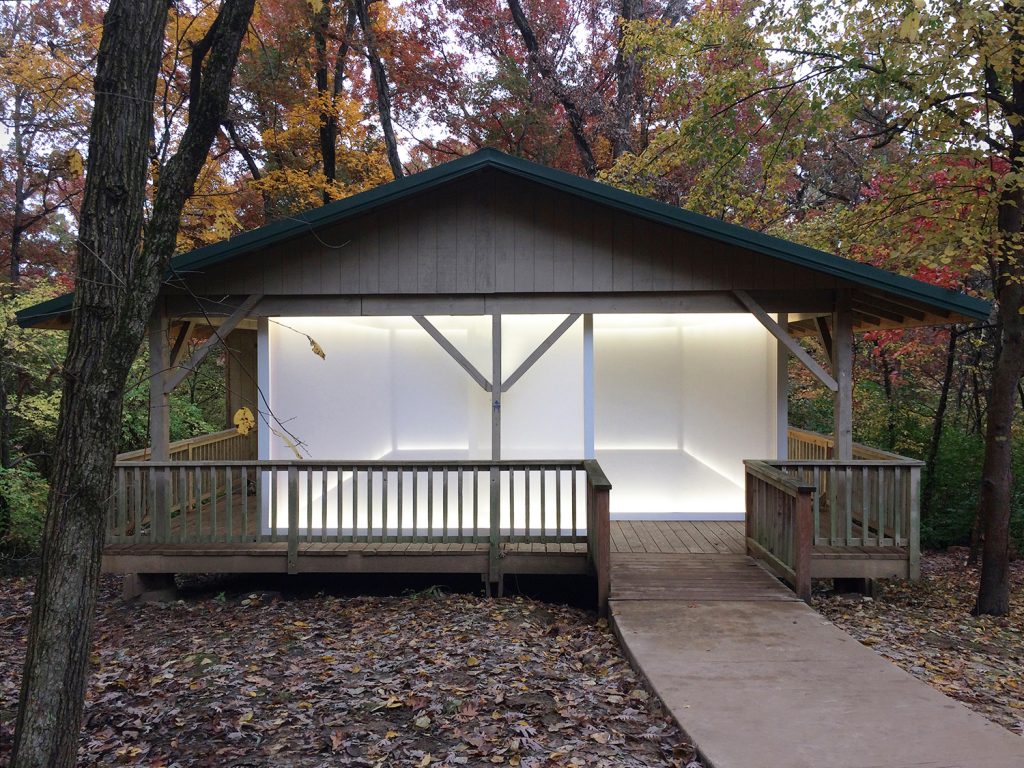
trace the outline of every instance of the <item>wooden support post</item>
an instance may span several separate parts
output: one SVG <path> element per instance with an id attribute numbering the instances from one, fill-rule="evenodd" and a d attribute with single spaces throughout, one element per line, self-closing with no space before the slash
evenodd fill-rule
<path id="1" fill-rule="evenodd" d="M 594 340 L 593 315 L 588 313 L 583 318 L 583 459 L 595 459 L 595 410 L 594 387 Z"/>
<path id="2" fill-rule="evenodd" d="M 607 616 L 610 584 L 610 491 L 612 487 L 599 464 L 593 460 L 585 460 L 584 467 L 587 477 L 587 494 L 588 546 L 591 556 L 597 584 L 597 596 L 598 612 L 600 616 Z"/>
<path id="3" fill-rule="evenodd" d="M 174 575 L 170 573 L 127 573 L 122 583 L 122 600 L 129 601 L 137 599 L 141 602 L 172 602 L 178 599 Z"/>
<path id="4" fill-rule="evenodd" d="M 853 317 L 849 289 L 840 288 L 837 292 L 832 328 L 832 340 L 833 356 L 832 360 L 833 376 L 838 386 L 834 393 L 834 419 L 835 459 L 842 461 L 852 460 L 853 446 L 852 411 L 852 399 L 853 381 L 852 377 L 853 355 Z"/>
<path id="5" fill-rule="evenodd" d="M 606 488 L 597 488 L 594 493 L 596 534 L 595 564 L 597 588 L 598 615 L 604 617 L 608 616 L 608 603 L 610 587 L 610 490 Z"/>
<path id="6" fill-rule="evenodd" d="M 150 399 L 149 408 L 151 457 L 152 461 L 168 461 L 170 440 L 169 423 L 169 399 L 165 386 L 169 365 L 169 356 L 167 334 L 167 322 L 162 306 L 158 303 L 150 322 L 148 337 L 150 360 Z"/>
<path id="7" fill-rule="evenodd" d="M 495 466 L 490 469 L 490 516 L 489 527 L 488 594 L 491 590 L 490 584 L 499 583 L 498 589 L 500 594 L 502 577 L 500 567 L 501 479 L 499 467 Z M 492 444 L 491 459 L 497 462 L 501 457 L 501 410 L 502 390 L 500 385 L 501 379 L 501 315 L 495 313 L 492 317 L 492 376 L 491 381 L 495 384 L 491 386 L 492 410 Z M 510 472 L 510 484 L 514 481 Z"/>
<path id="8" fill-rule="evenodd" d="M 811 600 L 811 563 L 814 533 L 812 515 L 812 491 L 808 488 L 801 488 L 796 497 L 796 504 L 793 548 L 795 581 L 794 590 L 799 598 L 807 602 Z"/>
<path id="9" fill-rule="evenodd" d="M 492 381 L 496 384 L 491 387 L 492 403 L 492 445 L 491 458 L 496 461 L 501 459 L 501 411 L 502 389 L 498 384 L 501 380 L 501 315 L 496 314 L 492 316 Z"/>
<path id="10" fill-rule="evenodd" d="M 789 350 L 782 344 L 777 342 L 776 367 L 776 419 L 777 445 L 776 458 L 785 461 L 788 457 L 788 372 Z M 788 313 L 779 313 L 777 322 L 781 330 L 788 333 Z"/>
<path id="11" fill-rule="evenodd" d="M 150 360 L 150 398 L 149 407 L 150 429 L 150 460 L 155 461 L 169 461 L 170 452 L 169 399 L 165 386 L 168 373 L 170 357 L 168 341 L 168 325 L 162 302 L 158 301 L 150 322 L 148 337 Z M 165 541 L 169 531 L 170 519 L 170 492 L 167 473 L 154 473 L 150 480 L 153 484 L 151 496 L 153 507 L 150 511 L 150 531 L 155 541 Z"/>
<path id="12" fill-rule="evenodd" d="M 910 467 L 910 490 L 908 540 L 907 544 L 908 558 L 908 576 L 911 581 L 916 581 L 920 579 L 921 572 L 920 561 L 920 493 L 921 471 L 920 466 Z M 879 537 L 883 536 L 884 532 L 880 530 Z"/>
<path id="13" fill-rule="evenodd" d="M 288 483 L 288 511 L 287 554 L 287 574 L 295 574 L 299 571 L 297 567 L 299 528 L 299 488 L 298 467 L 290 466 L 287 471 Z"/>

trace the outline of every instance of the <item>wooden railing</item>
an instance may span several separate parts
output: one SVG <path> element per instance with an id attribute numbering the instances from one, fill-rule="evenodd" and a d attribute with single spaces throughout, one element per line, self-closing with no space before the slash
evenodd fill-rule
<path id="1" fill-rule="evenodd" d="M 607 596 L 610 525 L 608 521 L 610 485 L 596 462 L 536 461 L 424 462 L 191 461 L 187 462 L 120 461 L 115 464 L 114 499 L 105 537 L 109 544 L 227 544 L 288 542 L 288 571 L 294 571 L 299 542 L 457 544 L 488 543 L 494 572 L 498 572 L 502 546 L 521 543 L 587 544 L 588 557 L 597 574 L 602 607 Z"/>
<path id="2" fill-rule="evenodd" d="M 587 526 L 588 558 L 593 567 L 596 576 L 598 609 L 601 616 L 607 615 L 610 586 L 610 495 L 611 485 L 597 461 L 588 459 L 583 464 L 587 479 Z"/>
<path id="3" fill-rule="evenodd" d="M 906 564 L 901 573 L 914 580 L 920 576 L 920 480 L 923 463 L 893 453 L 855 444 L 853 461 L 832 460 L 834 442 L 832 438 L 792 427 L 789 431 L 789 460 L 747 462 L 748 497 L 747 501 L 748 541 L 753 540 L 752 553 L 763 558 L 787 579 L 790 574 L 769 559 L 774 557 L 786 568 L 794 571 L 792 558 L 797 554 L 784 549 L 797 531 L 787 527 L 797 524 L 784 491 L 776 487 L 780 476 L 799 487 L 809 489 L 808 522 L 809 544 L 821 557 L 850 558 L 897 558 Z M 816 575 L 831 576 L 822 565 L 813 567 Z M 781 534 L 771 526 L 783 526 Z M 751 517 L 754 528 L 750 534 Z"/>
<path id="4" fill-rule="evenodd" d="M 788 427 L 788 458 L 794 460 L 822 460 L 834 458 L 834 437 L 798 428 Z M 852 459 L 882 461 L 895 460 L 900 461 L 906 458 L 900 455 L 854 442 L 852 453 Z"/>
<path id="5" fill-rule="evenodd" d="M 748 460 L 745 464 L 746 494 L 746 539 L 749 552 L 763 561 L 779 576 L 789 582 L 800 599 L 809 600 L 811 593 L 811 562 L 813 535 L 812 524 L 812 498 L 815 488 L 792 477 L 765 462 Z"/>
<path id="6" fill-rule="evenodd" d="M 812 501 L 812 521 L 815 546 L 878 548 L 907 547 L 917 551 L 919 536 L 919 493 L 922 462 L 904 459 L 900 461 L 778 461 L 771 464 L 796 481 L 810 485 L 816 489 Z"/>
<path id="7" fill-rule="evenodd" d="M 234 429 L 230 429 L 173 442 L 169 445 L 169 460 L 174 462 L 197 461 L 209 461 L 254 460 L 256 456 L 256 436 L 254 432 L 247 435 L 241 435 Z M 148 447 L 119 454 L 116 458 L 117 462 L 140 461 L 150 461 L 152 449 Z"/>

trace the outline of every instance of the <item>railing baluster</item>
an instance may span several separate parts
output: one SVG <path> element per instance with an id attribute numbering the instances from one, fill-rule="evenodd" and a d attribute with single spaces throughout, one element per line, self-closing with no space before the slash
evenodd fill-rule
<path id="1" fill-rule="evenodd" d="M 561 500 L 561 483 L 562 467 L 555 467 L 555 494 L 556 516 L 556 537 L 560 537 L 562 533 Z"/>
<path id="2" fill-rule="evenodd" d="M 278 474 L 277 467 L 271 465 L 269 468 L 270 478 L 269 482 L 270 504 L 270 541 L 276 543 L 278 540 Z"/>
<path id="3" fill-rule="evenodd" d="M 414 537 L 418 535 L 420 528 L 419 508 L 420 484 L 418 468 L 414 466 L 412 476 L 412 491 L 413 495 L 412 508 L 412 523 L 411 530 Z"/>
<path id="4" fill-rule="evenodd" d="M 570 470 L 571 490 L 571 507 L 572 535 L 575 537 L 581 534 L 578 527 L 577 514 L 577 469 L 573 466 Z"/>
<path id="5" fill-rule="evenodd" d="M 473 470 L 473 534 L 474 542 L 478 539 L 479 535 L 479 474 L 478 467 L 474 465 Z"/>
<path id="6" fill-rule="evenodd" d="M 328 540 L 328 468 L 325 466 L 321 468 L 321 535 L 320 537 L 321 543 L 326 543 Z"/>
<path id="7" fill-rule="evenodd" d="M 516 514 L 515 497 L 515 489 L 516 483 L 514 466 L 509 466 L 508 471 L 509 495 L 509 541 L 523 541 L 527 540 L 527 524 L 524 523 L 523 535 L 517 537 L 515 531 Z"/>
<path id="8" fill-rule="evenodd" d="M 367 466 L 366 472 L 367 476 L 366 490 L 367 502 L 367 529 L 365 541 L 368 543 L 372 541 L 373 527 L 373 499 L 375 486 L 374 471 L 373 466 Z"/>
<path id="9" fill-rule="evenodd" d="M 444 466 L 442 473 L 442 491 L 443 495 L 442 500 L 442 541 L 447 543 L 448 539 L 448 514 L 449 496 L 448 473 L 448 467 Z"/>
<path id="10" fill-rule="evenodd" d="M 531 468 L 527 465 L 524 472 L 525 478 L 524 501 L 525 516 L 524 529 L 524 541 L 530 541 L 532 537 L 531 529 L 532 521 L 530 506 L 531 498 Z"/>
<path id="11" fill-rule="evenodd" d="M 433 542 L 433 510 L 434 494 L 433 489 L 434 471 L 434 467 L 427 467 L 427 542 Z"/>
<path id="12" fill-rule="evenodd" d="M 354 544 L 357 540 L 359 500 L 358 495 L 358 478 L 359 474 L 358 467 L 352 466 L 352 522 L 351 540 Z"/>
<path id="13" fill-rule="evenodd" d="M 381 527 L 381 542 L 385 542 L 387 538 L 388 509 L 389 505 L 389 483 L 390 469 L 386 466 L 381 469 L 382 480 L 381 483 L 382 495 L 381 512 L 382 516 Z"/>
<path id="14" fill-rule="evenodd" d="M 845 537 L 844 546 L 851 546 L 853 537 L 853 522 L 852 469 L 848 465 L 843 471 L 844 483 L 843 481 L 844 500 L 845 532 Z"/>
<path id="15" fill-rule="evenodd" d="M 539 474 L 540 474 L 540 519 L 541 541 L 544 541 L 547 533 L 546 508 L 546 479 L 547 471 L 541 467 Z"/>
<path id="16" fill-rule="evenodd" d="M 241 498 L 242 530 L 240 536 L 240 540 L 245 541 L 249 541 L 250 534 L 249 529 L 248 501 L 249 497 L 248 486 L 248 467 L 243 465 L 240 469 L 240 490 Z"/>
<path id="17" fill-rule="evenodd" d="M 217 484 L 216 467 L 211 467 L 209 472 L 210 482 L 211 529 L 210 540 L 215 541 L 219 540 L 218 530 L 217 499 Z"/>
<path id="18" fill-rule="evenodd" d="M 403 500 L 405 479 L 405 471 L 403 467 L 398 467 L 397 504 L 397 520 L 395 536 L 395 542 L 400 541 L 403 534 L 404 510 L 403 508 L 404 504 Z"/>
<path id="19" fill-rule="evenodd" d="M 225 513 L 227 524 L 227 541 L 234 541 L 234 523 L 233 518 L 234 514 L 233 499 L 233 485 L 232 478 L 233 468 L 229 466 L 225 466 Z"/>
<path id="20" fill-rule="evenodd" d="M 313 490 L 313 472 L 312 468 L 307 468 L 302 470 L 300 476 L 305 473 L 306 479 L 305 487 L 306 489 L 305 503 L 306 513 L 306 540 L 307 544 L 312 542 L 313 518 L 313 506 L 312 502 Z"/>
<path id="21" fill-rule="evenodd" d="M 463 512 L 464 508 L 464 490 L 463 467 L 460 465 L 457 470 L 457 491 L 458 495 L 457 514 L 457 535 L 460 540 L 465 536 Z"/>

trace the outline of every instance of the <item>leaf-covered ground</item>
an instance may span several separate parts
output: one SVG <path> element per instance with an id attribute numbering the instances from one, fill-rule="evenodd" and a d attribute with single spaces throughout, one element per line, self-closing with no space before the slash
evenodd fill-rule
<path id="1" fill-rule="evenodd" d="M 80 765 L 211 766 L 616 766 L 686 766 L 694 753 L 629 668 L 608 628 L 578 609 L 517 598 L 492 599 L 431 593 L 400 597 L 282 597 L 276 593 L 203 594 L 170 604 L 124 605 L 117 597 L 118 580 L 105 579 L 98 613 Z M 0 578 L 0 766 L 8 762 L 33 584 L 26 579 Z"/>
<path id="2" fill-rule="evenodd" d="M 977 570 L 965 566 L 965 554 L 926 554 L 922 561 L 923 578 L 919 583 L 888 582 L 878 599 L 841 596 L 824 596 L 816 599 L 816 607 L 838 626 L 907 671 L 1015 733 L 1024 735 L 1024 561 L 1014 563 L 1010 617 L 971 617 L 978 581 Z"/>

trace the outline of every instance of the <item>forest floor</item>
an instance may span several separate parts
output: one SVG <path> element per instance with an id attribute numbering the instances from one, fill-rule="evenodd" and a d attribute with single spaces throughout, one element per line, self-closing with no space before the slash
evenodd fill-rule
<path id="1" fill-rule="evenodd" d="M 104 577 L 96 624 L 79 764 L 165 766 L 523 766 L 688 766 L 694 752 L 629 667 L 607 625 L 583 610 L 521 598 L 486 599 L 431 590 L 399 597 L 348 597 L 244 591 L 206 587 L 170 604 L 125 604 L 118 598 L 119 578 Z M 0 767 L 9 761 L 33 586 L 28 578 L 0 577 Z"/>
<path id="2" fill-rule="evenodd" d="M 896 581 L 886 582 L 882 594 L 876 599 L 857 596 L 825 595 L 815 597 L 815 607 L 839 627 L 915 676 L 1017 734 L 1024 735 L 1024 560 L 1012 564 L 1011 616 L 1000 618 L 970 616 L 978 587 L 978 570 L 966 566 L 966 553 L 958 551 L 954 553 L 926 553 L 922 559 L 922 581 L 915 583 Z"/>

